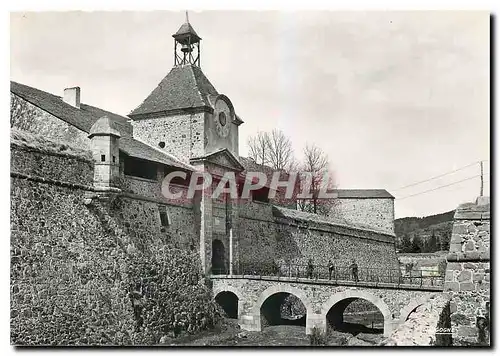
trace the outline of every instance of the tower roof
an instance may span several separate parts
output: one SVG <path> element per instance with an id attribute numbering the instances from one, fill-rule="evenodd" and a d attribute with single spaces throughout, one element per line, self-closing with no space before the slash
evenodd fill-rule
<path id="1" fill-rule="evenodd" d="M 140 115 L 145 115 L 155 113 L 166 113 L 183 109 L 202 108 L 212 108 L 211 102 L 213 102 L 218 93 L 214 87 L 203 73 L 199 67 L 192 65 L 175 66 L 142 103 L 128 115 L 133 119 Z"/>
<path id="2" fill-rule="evenodd" d="M 118 129 L 115 128 L 114 122 L 110 120 L 107 116 L 102 116 L 104 117 L 99 118 L 92 126 L 89 133 L 89 138 L 93 136 L 97 136 L 101 135 L 112 136 L 120 137 L 121 136 Z"/>
<path id="3" fill-rule="evenodd" d="M 185 22 L 179 29 L 172 37 L 173 37 L 180 43 L 188 42 L 188 38 L 190 38 L 190 43 L 192 44 L 200 41 L 201 39 L 197 34 L 193 27 L 192 26 L 189 22 Z"/>

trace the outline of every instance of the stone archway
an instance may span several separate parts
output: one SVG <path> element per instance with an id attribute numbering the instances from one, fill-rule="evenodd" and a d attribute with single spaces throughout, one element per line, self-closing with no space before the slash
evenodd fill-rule
<path id="1" fill-rule="evenodd" d="M 221 291 L 216 295 L 214 299 L 219 306 L 223 309 L 227 318 L 232 319 L 238 319 L 238 309 L 239 299 L 234 292 L 226 291 Z"/>
<path id="2" fill-rule="evenodd" d="M 335 306 L 336 304 L 344 302 L 347 300 L 359 299 L 363 299 L 368 301 L 377 307 L 382 314 L 384 319 L 384 336 L 389 336 L 392 331 L 393 325 L 392 314 L 389 308 L 385 302 L 380 298 L 370 293 L 365 291 L 355 290 L 348 290 L 343 292 L 332 295 L 323 305 L 321 313 L 321 317 L 324 323 L 325 332 L 328 324 L 327 315 L 331 308 Z"/>
<path id="3" fill-rule="evenodd" d="M 293 295 L 299 299 L 302 303 L 306 309 L 306 314 L 305 318 L 306 324 L 306 334 L 310 333 L 312 327 L 311 323 L 311 319 L 313 316 L 313 307 L 307 296 L 304 291 L 294 287 L 285 285 L 279 285 L 277 286 L 269 287 L 261 293 L 254 306 L 251 313 L 256 324 L 256 328 L 258 331 L 262 331 L 261 318 L 261 309 L 265 302 L 272 296 L 280 293 L 284 293 Z"/>
<path id="4" fill-rule="evenodd" d="M 222 293 L 229 293 L 234 294 L 237 300 L 237 314 L 236 318 L 240 319 L 240 317 L 242 314 L 242 307 L 243 299 L 241 291 L 232 286 L 224 286 L 224 288 L 218 289 L 213 290 L 214 299 L 217 303 L 217 296 L 218 296 Z M 224 310 L 224 306 L 222 306 L 223 308 Z"/>
<path id="5" fill-rule="evenodd" d="M 433 296 L 425 296 L 411 301 L 409 304 L 402 308 L 400 312 L 399 325 L 405 323 L 409 316 L 415 309 L 429 301 L 432 297 Z"/>

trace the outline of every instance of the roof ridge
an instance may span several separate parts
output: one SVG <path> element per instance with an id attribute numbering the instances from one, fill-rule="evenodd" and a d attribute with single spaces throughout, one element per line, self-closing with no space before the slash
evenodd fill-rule
<path id="1" fill-rule="evenodd" d="M 204 97 L 200 90 L 200 84 L 197 77 L 192 64 L 190 64 L 188 65 L 190 69 L 195 83 L 196 89 L 200 98 L 201 101 L 206 105 L 210 105 Z"/>
<path id="2" fill-rule="evenodd" d="M 92 115 L 82 110 L 80 110 L 65 102 L 62 97 L 40 89 L 24 84 L 11 80 L 10 91 L 16 95 L 22 98 L 31 104 L 46 112 L 71 125 L 76 127 L 76 128 L 88 133 L 93 122 Z M 12 84 L 22 87 L 19 89 L 27 89 L 36 91 L 45 95 L 51 96 L 59 101 L 58 104 L 61 104 L 68 109 L 75 110 L 79 110 L 79 113 L 88 119 L 92 121 L 92 124 L 87 128 L 82 121 L 76 120 L 73 122 L 67 120 L 67 118 L 56 110 L 52 110 L 45 108 L 41 106 L 26 93 L 22 93 L 14 88 L 13 90 Z"/>

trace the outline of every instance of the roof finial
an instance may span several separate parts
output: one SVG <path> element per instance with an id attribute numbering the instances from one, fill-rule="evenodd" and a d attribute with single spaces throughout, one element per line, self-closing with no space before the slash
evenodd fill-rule
<path id="1" fill-rule="evenodd" d="M 186 23 L 189 23 L 188 11 L 186 9 L 185 13 L 186 15 Z"/>

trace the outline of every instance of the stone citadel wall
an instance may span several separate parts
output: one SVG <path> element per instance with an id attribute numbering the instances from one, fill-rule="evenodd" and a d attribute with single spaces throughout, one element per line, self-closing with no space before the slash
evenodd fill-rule
<path id="1" fill-rule="evenodd" d="M 11 142 L 11 343 L 28 345 L 53 344 L 95 343 L 130 344 L 130 331 L 134 330 L 135 322 L 124 273 L 128 265 L 124 251 L 155 252 L 163 246 L 177 246 L 186 250 L 195 238 L 191 208 L 163 204 L 134 195 L 127 196 L 104 202 L 97 200 L 92 187 L 93 179 L 93 163 L 88 152 L 37 138 L 33 135 L 20 134 L 14 130 Z M 159 210 L 163 207 L 169 214 L 171 224 L 166 227 L 161 225 Z"/>
<path id="2" fill-rule="evenodd" d="M 305 266 L 311 257 L 313 264 L 327 266 L 329 259 L 337 266 L 349 266 L 354 258 L 360 268 L 399 269 L 399 264 L 395 250 L 394 239 L 392 235 L 346 227 L 333 225 L 326 222 L 317 222 L 310 220 L 296 219 L 292 216 L 283 216 L 270 205 L 256 202 L 250 202 L 239 207 L 239 233 L 238 237 L 240 263 L 270 263 L 274 261 L 279 264 L 300 264 Z M 291 210 L 279 208 L 282 212 L 286 211 L 293 214 Z"/>
<path id="3" fill-rule="evenodd" d="M 375 198 L 361 198 L 357 199 L 353 198 L 338 198 L 332 210 L 331 216 L 335 218 L 341 218 L 347 221 L 355 224 L 357 223 L 372 227 L 394 235 L 394 200 L 386 198 L 377 199 Z"/>

